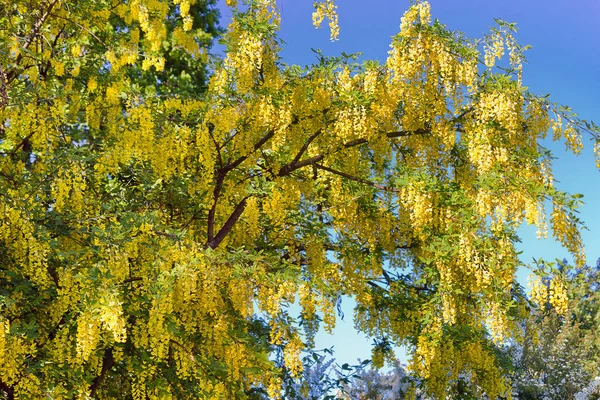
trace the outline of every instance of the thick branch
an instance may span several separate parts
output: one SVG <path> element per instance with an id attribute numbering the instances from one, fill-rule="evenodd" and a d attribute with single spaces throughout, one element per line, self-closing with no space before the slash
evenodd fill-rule
<path id="1" fill-rule="evenodd" d="M 296 163 L 300 161 L 301 158 L 307 150 L 310 144 L 322 133 L 322 129 L 319 129 L 319 130 L 309 137 L 298 152 L 294 158 L 292 162 L 292 163 Z"/>
<path id="2" fill-rule="evenodd" d="M 397 192 L 399 191 L 395 188 L 379 184 L 365 179 L 348 174 L 325 166 L 317 163 L 314 163 L 315 167 L 343 177 L 348 179 L 354 181 L 368 185 L 385 191 L 392 192 Z"/>
<path id="3" fill-rule="evenodd" d="M 214 136 L 214 133 L 215 125 L 211 123 L 208 123 L 207 126 L 208 129 L 208 133 L 215 146 L 215 149 L 217 153 L 217 158 L 218 164 L 220 168 L 223 168 L 223 160 L 221 152 L 221 148 L 217 142 Z"/>
<path id="4" fill-rule="evenodd" d="M 326 167 L 315 165 L 326 156 L 323 154 L 319 154 L 310 158 L 300 161 L 298 155 L 289 163 L 281 167 L 278 176 L 283 177 L 300 168 L 310 165 L 314 165 L 325 170 Z M 335 170 L 332 170 L 328 172 L 336 173 L 349 179 L 358 180 L 358 181 L 381 189 L 390 191 L 391 188 L 387 187 L 351 176 Z M 392 132 L 385 134 L 391 138 L 403 136 L 409 136 L 415 134 L 425 134 L 431 131 L 424 129 L 411 132 Z M 368 139 L 357 139 L 344 144 L 345 148 L 356 146 L 368 142 Z M 303 153 L 311 142 L 320 132 L 319 130 L 309 138 L 301 150 Z M 300 152 L 299 155 L 303 155 Z"/>
<path id="5" fill-rule="evenodd" d="M 226 173 L 222 170 L 220 170 L 216 178 L 216 184 L 213 193 L 213 203 L 210 210 L 208 214 L 207 233 L 207 238 L 208 242 L 213 241 L 215 220 L 216 209 L 218 201 L 223 185 Z"/>
<path id="6" fill-rule="evenodd" d="M 6 397 L 7 400 L 14 400 L 15 396 L 14 395 L 14 388 L 10 386 L 6 383 L 0 379 L 0 393 L 3 392 L 5 393 Z"/>
<path id="7" fill-rule="evenodd" d="M 412 131 L 400 131 L 388 132 L 385 134 L 388 138 L 392 138 L 405 137 L 417 135 L 423 135 L 432 133 L 430 127 L 422 128 Z M 367 143 L 369 139 L 363 138 L 344 143 L 344 147 L 351 147 L 362 144 Z M 455 117 L 450 121 L 453 123 L 457 123 L 466 115 L 474 110 L 473 107 L 469 107 L 460 114 Z M 454 128 L 460 131 L 462 130 L 459 127 Z"/>
<path id="8" fill-rule="evenodd" d="M 237 167 L 244 161 L 255 151 L 259 149 L 269 140 L 274 136 L 276 130 L 269 130 L 253 147 L 253 151 L 246 155 L 240 157 L 233 162 L 229 163 L 225 168 L 226 173 L 227 172 Z M 298 162 L 302 156 L 306 151 L 311 142 L 323 131 L 319 130 L 309 137 L 298 153 L 294 158 L 293 162 Z M 294 115 L 290 125 L 296 125 L 300 120 L 298 116 Z M 327 109 L 322 111 L 324 113 L 329 110 Z M 312 118 L 315 116 L 310 116 L 306 118 Z"/>
<path id="9" fill-rule="evenodd" d="M 94 379 L 90 388 L 90 397 L 94 397 L 97 390 L 104 379 L 107 373 L 112 367 L 114 364 L 114 360 L 112 350 L 111 348 L 106 348 L 102 362 L 102 368 L 100 374 Z"/>
<path id="10" fill-rule="evenodd" d="M 7 106 L 9 101 L 8 97 L 7 84 L 7 78 L 1 65 L 0 66 L 0 108 L 3 108 Z"/>
<path id="11" fill-rule="evenodd" d="M 215 249 L 224 239 L 231 230 L 242 214 L 246 206 L 249 195 L 240 201 L 235 208 L 223 226 L 212 240 L 209 240 L 205 246 Z"/>
<path id="12" fill-rule="evenodd" d="M 153 233 L 160 236 L 166 237 L 173 240 L 180 240 L 180 238 L 175 234 L 165 232 L 154 230 L 153 229 Z"/>
<path id="13" fill-rule="evenodd" d="M 386 288 L 379 286 L 376 282 L 369 280 L 368 282 L 367 280 L 367 284 L 378 290 L 385 291 L 383 292 L 389 293 L 389 292 Z"/>
<path id="14" fill-rule="evenodd" d="M 189 350 L 184 346 L 178 342 L 172 339 L 170 339 L 170 343 L 174 344 L 176 346 L 188 355 L 189 359 L 194 362 L 197 362 L 195 356 L 192 351 Z"/>
<path id="15" fill-rule="evenodd" d="M 426 291 L 433 293 L 436 291 L 434 288 L 432 288 L 425 286 L 417 286 L 404 284 L 404 286 L 405 288 L 417 291 L 417 292 Z"/>
<path id="16" fill-rule="evenodd" d="M 274 136 L 275 131 L 271 130 L 264 135 L 258 142 L 253 145 L 253 151 L 246 155 L 240 157 L 236 160 L 228 164 L 224 169 L 225 173 L 235 168 L 248 158 L 253 152 L 259 149 L 269 140 Z"/>
<path id="17" fill-rule="evenodd" d="M 271 130 L 266 134 L 257 142 L 253 145 L 253 151 L 249 154 L 240 157 L 219 170 L 217 174 L 216 183 L 213 193 L 213 203 L 208 215 L 207 234 L 207 242 L 206 247 L 215 248 L 222 242 L 225 237 L 231 230 L 241 215 L 245 208 L 246 202 L 248 197 L 244 198 L 236 207 L 225 224 L 218 233 L 214 237 L 215 223 L 215 218 L 217 205 L 227 173 L 235 168 L 248 158 L 253 152 L 259 149 L 269 140 L 273 137 L 275 131 Z"/>
<path id="18" fill-rule="evenodd" d="M 322 153 L 311 158 L 296 162 L 292 162 L 281 167 L 280 172 L 279 170 L 278 176 L 282 177 L 288 175 L 292 172 L 298 169 L 308 165 L 313 165 L 320 161 L 325 157 Z"/>
<path id="19" fill-rule="evenodd" d="M 29 146 L 29 141 L 36 132 L 35 130 L 32 132 L 24 138 L 22 140 L 10 153 L 11 156 L 14 156 L 23 146 L 23 151 L 27 153 L 30 149 L 28 148 Z"/>

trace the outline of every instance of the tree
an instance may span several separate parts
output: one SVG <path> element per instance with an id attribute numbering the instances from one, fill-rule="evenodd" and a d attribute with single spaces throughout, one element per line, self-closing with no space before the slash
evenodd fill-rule
<path id="1" fill-rule="evenodd" d="M 0 184 L 2 218 L 0 225 L 0 386 L 8 398 L 247 398 L 260 391 L 279 397 L 283 371 L 269 357 L 280 348 L 287 374 L 301 376 L 301 353 L 322 320 L 328 329 L 334 324 L 338 296 L 353 295 L 358 303 L 356 326 L 376 339 L 374 362 L 381 364 L 392 344 L 407 344 L 412 352 L 411 370 L 427 382 L 429 394 L 442 399 L 463 372 L 471 371 L 473 390 L 493 398 L 510 390 L 487 329 L 495 339 L 511 336 L 525 304 L 513 281 L 517 260 L 515 229 L 523 222 L 536 223 L 544 235 L 548 218 L 552 234 L 583 264 L 583 252 L 575 210 L 580 200 L 554 187 L 550 166 L 551 154 L 538 143 L 548 130 L 578 153 L 583 130 L 597 139 L 597 128 L 566 109 L 528 92 L 521 82 L 522 49 L 512 37 L 513 25 L 502 22 L 483 40 L 470 40 L 431 20 L 427 2 L 416 2 L 405 14 L 386 63 L 356 62 L 355 56 L 327 57 L 317 52 L 318 62 L 306 68 L 285 65 L 279 56 L 279 15 L 274 0 L 252 0 L 242 9 L 227 0 L 235 15 L 224 37 L 225 58 L 207 54 L 215 19 L 197 24 L 203 15 L 216 15 L 209 2 L 152 0 L 75 2 L 52 0 L 4 4 L 1 9 Z M 316 3 L 315 24 L 329 18 L 333 38 L 338 34 L 335 5 L 329 0 Z M 207 87 L 202 82 L 203 73 L 187 74 L 187 66 L 206 59 L 211 68 Z M 299 321 L 289 314 L 287 306 L 298 298 L 303 310 Z M 493 67 L 507 50 L 510 57 Z"/>
<path id="2" fill-rule="evenodd" d="M 333 349 L 325 349 L 323 350 L 312 350 L 302 359 L 303 365 L 303 370 L 301 376 L 293 376 L 288 373 L 284 373 L 282 385 L 282 394 L 283 398 L 292 400 L 330 400 L 339 399 L 343 394 L 348 393 L 349 384 L 365 374 L 365 368 L 370 364 L 370 360 L 365 360 L 355 365 L 344 364 L 342 365 L 336 364 L 334 358 L 330 357 L 333 353 Z M 285 365 L 280 366 L 286 371 Z"/>
<path id="3" fill-rule="evenodd" d="M 376 370 L 363 371 L 358 377 L 350 381 L 346 386 L 346 393 L 342 398 L 347 399 L 396 400 L 410 398 L 410 393 L 414 398 L 421 399 L 423 398 L 416 393 L 416 381 L 412 378 L 397 360 L 394 365 L 393 370 L 387 373 L 382 373 Z"/>

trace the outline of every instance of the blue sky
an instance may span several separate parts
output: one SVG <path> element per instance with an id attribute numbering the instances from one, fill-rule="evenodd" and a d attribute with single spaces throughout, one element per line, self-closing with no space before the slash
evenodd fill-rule
<path id="1" fill-rule="evenodd" d="M 600 0 L 504 0 L 500 1 L 480 0 L 430 0 L 432 15 L 453 30 L 463 31 L 468 37 L 482 37 L 494 24 L 494 17 L 516 23 L 519 30 L 516 37 L 519 43 L 534 46 L 526 54 L 528 62 L 524 67 L 523 82 L 536 94 L 551 94 L 551 100 L 570 106 L 583 118 L 600 123 Z M 316 31 L 311 22 L 312 0 L 278 0 L 282 12 L 281 37 L 286 43 L 281 54 L 285 63 L 305 65 L 316 61 L 312 48 L 320 48 L 325 55 L 362 52 L 362 59 L 377 59 L 382 62 L 386 59 L 391 37 L 398 33 L 401 16 L 411 3 L 407 0 L 337 0 L 341 32 L 339 41 L 330 42 L 327 25 Z M 558 187 L 569 192 L 583 194 L 585 203 L 579 215 L 589 229 L 582 234 L 589 264 L 600 258 L 600 171 L 596 170 L 591 142 L 586 136 L 584 140 L 585 149 L 579 157 L 566 153 L 562 144 L 546 143 L 557 158 L 553 165 Z M 347 300 L 344 305 L 345 321 L 340 321 L 333 336 L 319 333 L 316 345 L 321 348 L 335 346 L 335 356 L 339 363 L 354 363 L 357 357 L 364 359 L 370 357 L 369 340 L 355 333 L 352 324 L 352 304 Z M 570 258 L 567 252 L 552 239 L 536 240 L 536 228 L 525 227 L 520 230 L 523 263 L 530 263 L 533 257 L 548 260 Z M 228 13 L 221 2 L 223 26 L 227 24 Z M 519 280 L 525 285 L 527 270 L 519 272 Z"/>

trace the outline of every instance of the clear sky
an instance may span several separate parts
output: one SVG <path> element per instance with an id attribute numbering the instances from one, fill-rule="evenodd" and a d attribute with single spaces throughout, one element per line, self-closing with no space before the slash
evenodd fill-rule
<path id="1" fill-rule="evenodd" d="M 600 123 L 600 0 L 430 0 L 432 15 L 453 30 L 463 31 L 468 37 L 482 37 L 494 24 L 494 17 L 516 23 L 519 30 L 516 37 L 519 43 L 534 46 L 526 54 L 528 62 L 524 67 L 523 80 L 533 93 L 542 95 L 551 94 L 551 100 L 570 106 L 583 118 Z M 339 41 L 330 42 L 327 26 L 317 30 L 312 26 L 311 16 L 313 9 L 311 0 L 278 0 L 282 12 L 281 37 L 286 43 L 282 52 L 283 61 L 289 64 L 307 65 L 316 61 L 312 48 L 320 48 L 325 55 L 362 52 L 362 59 L 377 59 L 383 62 L 387 57 L 391 36 L 398 33 L 401 16 L 411 3 L 407 0 L 337 0 L 341 32 Z M 569 192 L 583 194 L 585 203 L 579 214 L 589 230 L 582 232 L 589 264 L 600 258 L 600 172 L 595 167 L 591 141 L 584 137 L 584 152 L 578 157 L 566 153 L 563 145 L 548 143 L 557 158 L 553 165 L 558 187 Z M 369 340 L 355 333 L 352 324 L 352 303 L 346 300 L 343 308 L 346 315 L 345 321 L 340 321 L 333 336 L 319 333 L 316 344 L 318 348 L 335 346 L 335 357 L 339 363 L 355 363 L 357 357 L 363 359 L 370 358 Z M 536 229 L 525 227 L 520 230 L 523 263 L 530 263 L 533 257 L 548 260 L 570 258 L 564 249 L 552 239 L 541 241 L 536 239 Z M 229 14 L 221 3 L 222 25 L 226 26 Z M 519 280 L 525 285 L 527 270 L 519 272 Z"/>

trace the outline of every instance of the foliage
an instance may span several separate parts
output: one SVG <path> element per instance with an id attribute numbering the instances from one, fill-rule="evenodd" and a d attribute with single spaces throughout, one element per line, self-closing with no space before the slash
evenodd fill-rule
<path id="1" fill-rule="evenodd" d="M 394 360 L 392 368 L 385 372 L 375 369 L 356 369 L 349 379 L 337 380 L 335 390 L 329 389 L 329 393 L 336 392 L 336 399 L 359 400 L 402 400 L 406 399 L 425 400 L 432 400 L 431 396 L 427 395 L 423 389 L 425 382 L 410 372 L 398 360 Z M 461 375 L 449 388 L 447 399 L 475 400 L 479 398 L 469 389 L 471 376 Z M 313 391 L 320 392 L 321 386 L 320 381 L 304 379 L 302 385 L 308 386 Z M 320 371 L 334 361 L 330 359 L 327 363 L 323 363 L 312 366 L 311 370 Z M 329 371 L 330 375 L 336 373 L 339 377 L 339 371 Z M 362 366 L 369 362 L 363 362 Z"/>
<path id="2" fill-rule="evenodd" d="M 432 396 L 426 393 L 426 382 L 406 369 L 407 368 L 395 359 L 391 369 L 386 372 L 374 369 L 366 370 L 361 370 L 353 375 L 350 379 L 339 383 L 337 399 L 354 400 L 403 400 L 407 399 L 424 400 L 433 400 Z M 455 381 L 451 382 L 448 388 L 446 399 L 476 400 L 481 399 L 472 388 L 472 374 L 461 374 Z"/>
<path id="3" fill-rule="evenodd" d="M 410 369 L 427 383 L 428 394 L 443 399 L 461 373 L 470 372 L 475 393 L 496 397 L 511 389 L 493 350 L 493 339 L 511 338 L 525 312 L 523 298 L 513 280 L 518 262 L 515 229 L 524 222 L 537 224 L 542 235 L 549 231 L 584 265 L 576 211 L 579 199 L 554 188 L 549 152 L 539 144 L 549 130 L 575 152 L 581 149 L 581 132 L 597 129 L 564 109 L 528 92 L 521 82 L 522 49 L 513 38 L 510 24 L 502 23 L 481 41 L 466 39 L 431 18 L 427 2 L 417 2 L 405 13 L 386 62 L 357 63 L 352 55 L 330 58 L 318 53 L 318 63 L 306 68 L 285 65 L 279 57 L 279 15 L 274 0 L 250 0 L 241 8 L 227 0 L 235 15 L 223 39 L 227 50 L 223 60 L 207 54 L 211 36 L 217 32 L 213 2 L 151 0 L 17 1 L 0 6 L 0 211 L 0 388 L 10 398 L 225 398 L 247 398 L 260 389 L 277 398 L 281 393 L 282 369 L 270 358 L 275 348 L 281 349 L 284 368 L 294 378 L 302 373 L 301 353 L 322 319 L 327 330 L 334 326 L 336 301 L 342 294 L 356 297 L 356 326 L 376 339 L 374 362 L 381 365 L 392 344 L 407 344 L 412 352 Z M 335 38 L 338 20 L 332 0 L 316 3 L 315 24 L 328 17 Z M 303 311 L 298 321 L 289 314 L 287 305 L 298 299 Z M 211 65 L 210 79 L 205 86 L 205 61 Z M 509 59 L 493 67 L 507 50 Z"/>
<path id="4" fill-rule="evenodd" d="M 303 358 L 303 374 L 299 377 L 295 377 L 289 374 L 284 375 L 283 384 L 283 398 L 293 400 L 328 400 L 339 399 L 342 394 L 346 392 L 346 388 L 351 381 L 358 378 L 363 374 L 366 367 L 370 364 L 369 360 L 363 361 L 356 365 L 345 364 L 341 365 L 335 364 L 335 359 L 331 357 L 333 353 L 332 349 L 325 349 L 321 351 L 312 351 Z"/>
<path id="5" fill-rule="evenodd" d="M 346 385 L 346 394 L 341 398 L 354 399 L 390 400 L 409 398 L 408 396 L 412 391 L 415 399 L 421 399 L 422 397 L 416 393 L 416 382 L 407 372 L 400 363 L 396 361 L 391 372 L 383 373 L 372 369 L 364 372 Z"/>
<path id="6" fill-rule="evenodd" d="M 538 260 L 538 271 L 554 268 L 558 273 L 551 274 L 547 272 L 533 291 L 535 302 L 530 302 L 530 314 L 522 323 L 522 340 L 512 340 L 496 349 L 512 366 L 505 368 L 510 371 L 512 385 L 511 395 L 513 399 L 528 400 L 574 399 L 579 400 L 600 399 L 600 364 L 597 329 L 600 315 L 599 286 L 600 259 L 594 267 L 586 265 L 579 268 L 572 268 L 565 261 L 549 263 Z M 431 398 L 422 391 L 424 382 L 409 371 L 396 360 L 391 370 L 385 373 L 375 370 L 361 370 L 338 387 L 342 399 L 396 400 L 411 398 L 426 400 Z M 472 374 L 462 374 L 449 387 L 447 399 L 480 399 L 472 390 Z M 566 312 L 559 313 L 551 301 L 553 285 L 551 281 L 559 279 L 565 284 L 569 300 Z M 305 378 L 303 383 L 313 390 L 320 388 L 319 381 Z M 327 369 L 333 360 L 326 363 L 311 366 L 310 370 L 321 371 Z"/>
<path id="7" fill-rule="evenodd" d="M 598 326 L 600 315 L 600 296 L 598 288 L 600 265 L 600 259 L 594 268 L 588 265 L 575 269 L 569 268 L 564 260 L 562 263 L 550 263 L 558 268 L 560 275 L 552 279 L 545 278 L 534 289 L 534 299 L 539 305 L 532 308 L 531 317 L 524 323 L 524 337 L 522 343 L 513 343 L 507 349 L 514 363 L 513 389 L 515 396 L 520 399 L 592 399 L 600 397 L 600 392 L 594 389 L 596 377 L 600 377 L 600 354 L 598 350 Z M 561 279 L 566 285 L 569 301 L 566 311 L 561 315 L 550 303 L 552 295 L 552 280 Z M 550 267 L 549 263 L 543 263 L 542 268 Z"/>

